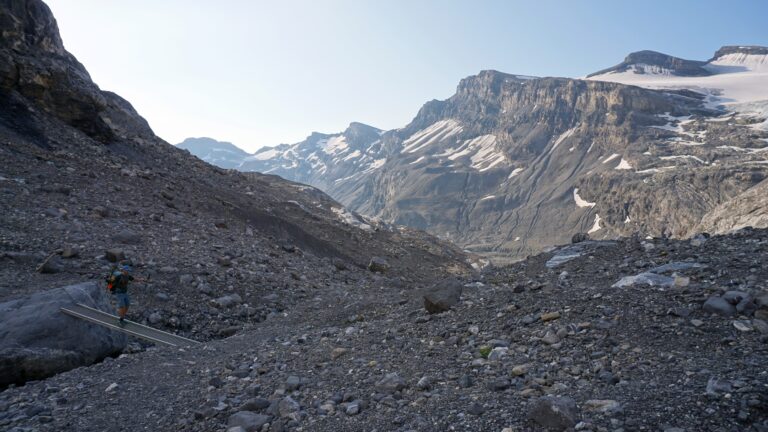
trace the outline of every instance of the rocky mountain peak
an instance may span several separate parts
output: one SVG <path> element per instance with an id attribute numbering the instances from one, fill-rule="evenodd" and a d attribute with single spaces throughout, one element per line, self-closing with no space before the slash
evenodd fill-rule
<path id="1" fill-rule="evenodd" d="M 113 93 L 101 91 L 91 80 L 85 68 L 70 54 L 64 50 L 56 22 L 49 8 L 41 0 L 1 0 L 0 9 L 0 90 L 8 98 L 4 103 L 8 105 L 19 106 L 30 104 L 103 143 L 129 139 L 139 142 L 151 141 L 157 139 L 144 119 L 140 117 L 129 103 Z M 5 120 L 17 128 L 28 128 L 33 122 L 25 126 L 20 123 L 19 116 L 15 115 Z"/>
<path id="2" fill-rule="evenodd" d="M 716 51 L 711 61 L 713 61 L 729 54 L 735 54 L 758 55 L 768 55 L 768 47 L 762 46 L 724 46 Z"/>
<path id="3" fill-rule="evenodd" d="M 39 1 L 17 0 L 1 0 L 0 5 L 0 33 L 2 37 L 0 41 L 0 47 L 13 49 L 19 51 L 25 51 L 29 49 L 39 49 L 51 53 L 66 55 L 56 21 L 47 5 Z"/>
<path id="4" fill-rule="evenodd" d="M 625 58 L 623 62 L 610 68 L 599 71 L 587 76 L 590 77 L 610 73 L 618 73 L 630 71 L 639 74 L 665 74 L 681 76 L 706 76 L 712 73 L 703 67 L 707 62 L 689 60 L 683 59 L 662 53 L 650 50 L 644 50 L 631 53 Z"/>
<path id="5" fill-rule="evenodd" d="M 380 135 L 382 131 L 374 127 L 358 122 L 352 122 L 342 134 L 344 136 L 351 142 L 364 142 L 369 143 L 375 141 Z"/>

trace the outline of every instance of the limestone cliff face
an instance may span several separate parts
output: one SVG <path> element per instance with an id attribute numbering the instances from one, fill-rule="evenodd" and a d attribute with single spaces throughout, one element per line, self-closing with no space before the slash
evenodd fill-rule
<path id="1" fill-rule="evenodd" d="M 693 234 L 702 218 L 718 206 L 739 196 L 767 176 L 768 166 L 763 161 L 766 134 L 758 126 L 761 119 L 736 117 L 710 105 L 704 95 L 691 90 L 653 90 L 611 82 L 556 78 L 535 78 L 485 71 L 460 81 L 455 94 L 447 100 L 426 102 L 411 123 L 400 129 L 384 132 L 353 126 L 339 135 L 314 134 L 301 143 L 260 150 L 240 166 L 246 169 L 272 173 L 316 186 L 356 211 L 390 222 L 423 229 L 501 261 L 521 257 L 570 240 L 574 233 L 587 232 L 595 239 L 636 234 L 683 237 Z M 681 63 L 669 60 L 681 70 L 702 62 Z"/>

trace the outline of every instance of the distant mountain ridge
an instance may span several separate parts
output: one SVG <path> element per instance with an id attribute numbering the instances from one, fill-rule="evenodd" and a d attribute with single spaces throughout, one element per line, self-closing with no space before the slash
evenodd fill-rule
<path id="1" fill-rule="evenodd" d="M 186 138 L 183 142 L 176 145 L 177 147 L 188 151 L 194 155 L 207 162 L 220 167 L 228 169 L 238 168 L 244 159 L 250 154 L 229 142 L 224 142 L 205 137 L 199 138 Z"/>
<path id="2" fill-rule="evenodd" d="M 621 64 L 590 75 L 587 79 L 540 78 L 486 71 L 461 80 L 452 98 L 427 102 L 409 125 L 396 130 L 355 135 L 349 129 L 339 134 L 314 134 L 301 143 L 262 149 L 237 168 L 267 172 L 316 186 L 358 212 L 387 221 L 424 229 L 474 251 L 502 260 L 538 252 L 554 244 L 567 243 L 575 233 L 587 232 L 594 238 L 640 235 L 686 237 L 701 229 L 719 232 L 746 223 L 767 227 L 768 217 L 746 204 L 744 197 L 759 196 L 749 192 L 768 177 L 768 82 L 765 47 L 722 47 L 710 61 L 690 61 L 650 51 L 630 54 Z M 726 214 L 731 210 L 752 215 Z"/>

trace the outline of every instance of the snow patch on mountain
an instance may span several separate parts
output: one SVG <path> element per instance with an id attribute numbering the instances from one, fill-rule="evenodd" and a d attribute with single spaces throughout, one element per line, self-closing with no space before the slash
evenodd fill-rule
<path id="1" fill-rule="evenodd" d="M 412 135 L 403 142 L 403 153 L 413 153 L 424 149 L 429 146 L 445 140 L 461 132 L 463 129 L 456 120 L 449 119 L 439 121 L 426 128 L 419 131 Z"/>
<path id="2" fill-rule="evenodd" d="M 629 162 L 622 158 L 619 164 L 615 169 L 618 170 L 628 170 L 633 168 Z"/>
<path id="3" fill-rule="evenodd" d="M 579 189 L 578 188 L 574 188 L 573 193 L 574 200 L 577 206 L 581 208 L 586 207 L 593 207 L 597 204 L 593 202 L 589 202 L 580 197 L 578 193 Z"/>
<path id="4" fill-rule="evenodd" d="M 731 111 L 753 113 L 746 104 L 768 100 L 768 54 L 731 53 L 720 56 L 702 67 L 711 72 L 710 76 L 679 76 L 639 65 L 621 72 L 614 71 L 592 76 L 585 79 L 592 80 L 614 82 L 654 89 L 667 89 L 671 90 L 688 89 L 704 94 L 707 107 L 714 108 L 722 106 Z"/>
<path id="5" fill-rule="evenodd" d="M 553 145 L 551 152 L 555 150 L 559 144 L 572 135 L 578 128 L 574 127 L 566 131 L 559 136 Z"/>
<path id="6" fill-rule="evenodd" d="M 598 231 L 603 228 L 600 225 L 601 219 L 599 215 L 600 214 L 595 214 L 595 217 L 593 225 L 589 231 L 587 233 L 591 234 Z"/>
<path id="7" fill-rule="evenodd" d="M 520 167 L 513 169 L 513 171 L 509 174 L 508 179 L 510 179 L 514 177 L 524 170 L 524 168 Z"/>

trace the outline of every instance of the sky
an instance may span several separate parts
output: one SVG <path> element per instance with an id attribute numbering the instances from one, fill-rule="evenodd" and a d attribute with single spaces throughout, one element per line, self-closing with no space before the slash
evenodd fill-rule
<path id="1" fill-rule="evenodd" d="M 426 101 L 451 97 L 460 79 L 486 69 L 525 75 L 577 77 L 620 63 L 629 52 L 651 49 L 687 59 L 708 60 L 721 45 L 768 45 L 768 0 L 617 1 L 491 0 L 224 0 L 47 0 L 58 22 L 65 46 L 84 65 L 100 88 L 117 93 L 132 103 L 159 136 L 174 145 L 189 137 L 208 136 L 253 151 L 261 147 L 301 141 L 313 131 L 332 133 L 342 131 L 355 120 L 383 129 L 399 128 L 407 125 Z"/>

